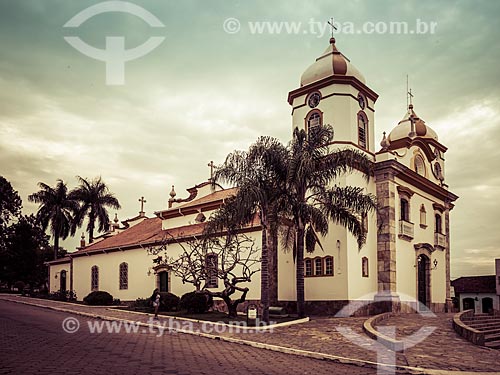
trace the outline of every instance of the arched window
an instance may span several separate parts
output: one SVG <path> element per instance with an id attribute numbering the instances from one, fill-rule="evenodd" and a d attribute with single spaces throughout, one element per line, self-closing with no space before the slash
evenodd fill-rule
<path id="1" fill-rule="evenodd" d="M 320 111 L 318 110 L 314 110 L 309 113 L 306 119 L 307 129 L 306 129 L 308 133 L 312 131 L 316 128 L 322 125 L 322 115 Z"/>
<path id="2" fill-rule="evenodd" d="M 325 275 L 328 276 L 333 276 L 334 274 L 334 260 L 332 256 L 329 256 L 325 257 Z"/>
<path id="3" fill-rule="evenodd" d="M 366 149 L 368 149 L 368 120 L 366 115 L 364 112 L 360 111 L 358 114 L 358 144 L 361 148 Z"/>
<path id="4" fill-rule="evenodd" d="M 426 222 L 426 212 L 424 204 L 422 204 L 420 208 L 420 226 L 423 228 L 427 227 Z"/>
<path id="5" fill-rule="evenodd" d="M 119 289 L 122 290 L 128 289 L 128 264 L 124 262 L 120 264 L 119 269 Z"/>
<path id="6" fill-rule="evenodd" d="M 368 259 L 367 257 L 363 257 L 362 260 L 362 277 L 369 277 L 369 270 L 368 263 Z"/>
<path id="7" fill-rule="evenodd" d="M 403 198 L 401 198 L 400 203 L 400 220 L 407 221 L 405 222 L 410 222 L 409 217 L 409 203 L 407 199 Z"/>
<path id="8" fill-rule="evenodd" d="M 305 276 L 313 276 L 313 271 L 312 260 L 308 258 L 307 257 L 304 261 L 305 265 Z"/>
<path id="9" fill-rule="evenodd" d="M 420 155 L 416 155 L 414 159 L 414 168 L 416 173 L 425 177 L 426 175 L 425 164 L 424 160 Z"/>
<path id="10" fill-rule="evenodd" d="M 322 276 L 323 274 L 323 261 L 320 257 L 314 259 L 315 265 L 315 276 Z"/>
<path id="11" fill-rule="evenodd" d="M 435 216 L 435 233 L 441 233 L 442 235 L 442 218 L 440 214 L 436 213 Z"/>
<path id="12" fill-rule="evenodd" d="M 98 266 L 94 265 L 91 269 L 91 291 L 95 291 L 99 290 L 99 270 Z"/>
<path id="13" fill-rule="evenodd" d="M 208 288 L 217 288 L 218 286 L 218 258 L 217 254 L 207 254 L 206 259 L 207 278 L 206 282 Z"/>

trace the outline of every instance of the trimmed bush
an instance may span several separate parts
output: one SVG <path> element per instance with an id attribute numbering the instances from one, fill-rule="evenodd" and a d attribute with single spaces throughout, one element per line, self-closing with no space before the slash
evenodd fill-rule
<path id="1" fill-rule="evenodd" d="M 159 310 L 162 311 L 176 311 L 178 308 L 180 300 L 180 298 L 176 295 L 172 293 L 166 292 L 161 292 L 160 295 L 160 305 Z"/>
<path id="2" fill-rule="evenodd" d="M 132 307 L 135 309 L 143 310 L 151 307 L 152 306 L 150 298 L 141 299 L 143 298 L 138 298 L 134 303 L 133 301 Z"/>
<path id="3" fill-rule="evenodd" d="M 185 310 L 189 313 L 204 313 L 208 311 L 211 306 L 212 308 L 213 302 L 213 298 L 209 295 L 205 293 L 193 291 L 185 294 L 181 297 L 179 306 L 181 310 Z"/>
<path id="4" fill-rule="evenodd" d="M 18 281 L 16 282 L 15 282 L 13 286 L 14 286 L 15 290 L 16 288 L 18 292 L 22 292 L 25 287 L 25 283 L 22 281 Z"/>
<path id="5" fill-rule="evenodd" d="M 107 292 L 103 291 L 94 291 L 87 295 L 83 300 L 84 303 L 90 305 L 96 305 L 105 306 L 112 305 L 113 303 L 113 296 Z"/>

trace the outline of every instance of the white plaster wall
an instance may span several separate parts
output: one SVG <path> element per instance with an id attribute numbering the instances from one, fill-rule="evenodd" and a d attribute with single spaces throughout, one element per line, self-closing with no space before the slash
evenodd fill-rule
<path id="1" fill-rule="evenodd" d="M 476 296 L 478 299 L 478 301 L 475 301 L 475 313 L 482 313 L 482 299 L 488 297 L 492 298 L 493 300 L 493 308 L 499 311 L 500 307 L 500 300 L 499 302 L 500 297 L 493 293 L 461 293 L 460 296 L 460 306 L 459 304 L 460 311 L 463 311 L 463 300 L 466 298 L 471 298 L 475 300 Z"/>
<path id="2" fill-rule="evenodd" d="M 333 126 L 334 130 L 334 141 L 350 141 L 358 145 L 357 113 L 361 110 L 356 99 L 359 91 L 349 85 L 335 84 L 323 88 L 319 90 L 323 98 L 316 108 L 323 112 L 323 124 L 329 124 Z M 304 95 L 294 99 L 293 104 L 294 107 L 304 105 L 294 110 L 292 120 L 292 131 L 296 126 L 300 129 L 304 129 L 306 116 L 312 109 L 304 102 L 308 96 Z M 374 119 L 374 114 L 372 110 L 365 108 L 365 112 L 369 120 L 368 143 L 370 151 L 374 152 L 375 148 Z M 367 99 L 370 107 L 373 108 L 374 102 Z M 328 97 L 331 93 L 342 94 Z M 352 95 L 353 97 L 346 95 Z"/>
<path id="3" fill-rule="evenodd" d="M 99 268 L 99 290 L 107 291 L 115 297 L 124 300 L 134 300 L 138 298 L 144 298 L 150 295 L 153 289 L 157 287 L 157 277 L 152 270 L 148 277 L 148 271 L 153 265 L 152 261 L 153 256 L 148 255 L 145 249 L 140 248 L 126 251 L 96 254 L 89 256 L 74 257 L 74 286 L 78 300 L 82 299 L 91 292 L 91 268 L 96 264 Z M 195 289 L 192 284 L 183 284 L 181 279 L 171 273 L 169 288 L 171 292 L 179 296 Z M 251 283 L 243 283 L 238 285 L 251 288 L 246 298 L 253 299 L 260 299 L 260 272 L 253 276 Z M 127 290 L 119 290 L 119 265 L 123 262 L 128 263 L 129 280 Z M 168 257 L 176 258 L 182 251 L 181 246 L 176 243 L 168 246 Z M 261 232 L 253 232 L 248 235 L 256 240 L 255 245 L 259 250 L 261 246 Z M 221 289 L 222 281 L 218 282 Z"/>
<path id="4" fill-rule="evenodd" d="M 66 287 L 69 291 L 70 285 L 70 263 L 64 263 L 66 264 L 62 264 L 50 265 L 50 282 L 49 280 L 50 287 L 50 291 L 51 293 L 56 292 L 60 290 L 60 272 L 64 270 L 66 271 L 67 278 L 66 279 Z"/>
<path id="5" fill-rule="evenodd" d="M 346 234 L 347 246 L 346 253 L 348 262 L 347 267 L 349 271 L 348 282 L 348 299 L 357 299 L 368 294 L 377 292 L 378 287 L 377 280 L 377 217 L 375 212 L 371 212 L 368 216 L 368 230 L 366 244 L 360 250 L 354 236 L 344 229 Z M 364 187 L 365 193 L 376 194 L 376 188 L 373 178 L 368 181 L 359 173 L 353 173 L 346 177 L 346 184 L 350 186 Z M 362 257 L 368 257 L 369 272 L 367 277 L 362 276 Z"/>

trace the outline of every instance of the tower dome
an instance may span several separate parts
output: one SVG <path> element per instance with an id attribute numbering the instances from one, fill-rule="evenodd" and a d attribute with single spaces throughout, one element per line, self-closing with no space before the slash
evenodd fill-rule
<path id="1" fill-rule="evenodd" d="M 414 112 L 412 104 L 409 104 L 408 110 L 403 118 L 393 130 L 389 134 L 387 138 L 389 144 L 398 140 L 406 138 L 415 138 L 415 137 L 431 139 L 438 141 L 438 137 L 435 131 L 425 124 L 424 120 L 418 117 L 418 115 Z"/>
<path id="2" fill-rule="evenodd" d="M 351 63 L 349 59 L 340 52 L 338 50 L 335 45 L 335 38 L 330 38 L 330 44 L 323 54 L 317 58 L 315 62 L 305 70 L 301 77 L 301 87 L 328 77 L 334 76 L 351 76 L 356 78 L 364 84 L 366 83 L 364 77 Z"/>

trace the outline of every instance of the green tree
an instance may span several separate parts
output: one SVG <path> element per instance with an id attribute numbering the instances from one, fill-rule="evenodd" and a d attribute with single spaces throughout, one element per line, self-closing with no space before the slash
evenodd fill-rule
<path id="1" fill-rule="evenodd" d="M 308 133 L 304 130 L 294 129 L 293 138 L 288 147 L 289 153 L 287 183 L 287 198 L 294 227 L 293 241 L 296 259 L 296 272 L 297 312 L 300 318 L 305 316 L 304 286 L 304 248 L 311 253 L 319 241 L 319 235 L 325 236 L 328 232 L 330 221 L 343 226 L 356 238 L 360 248 L 365 242 L 366 235 L 362 222 L 363 216 L 376 208 L 375 196 L 364 193 L 363 188 L 347 186 L 345 187 L 331 186 L 339 176 L 355 169 L 359 172 L 368 180 L 372 172 L 372 163 L 362 152 L 351 149 L 330 150 L 329 146 L 333 140 L 333 130 L 331 126 L 325 125 L 319 127 Z"/>
<path id="2" fill-rule="evenodd" d="M 75 226 L 80 227 L 87 216 L 88 220 L 87 231 L 89 235 L 89 243 L 93 243 L 96 221 L 98 222 L 98 232 L 108 230 L 109 226 L 109 216 L 106 208 L 121 209 L 119 202 L 109 190 L 108 186 L 104 182 L 100 176 L 91 180 L 77 176 L 80 185 L 70 193 L 70 197 L 81 203 L 75 218 Z"/>
<path id="3" fill-rule="evenodd" d="M 22 206 L 22 202 L 20 196 L 19 198 L 18 192 L 13 189 L 9 181 L 2 176 L 0 176 L 0 256 L 5 250 L 5 241 L 7 234 L 7 229 L 11 219 L 19 216 L 21 211 Z"/>
<path id="4" fill-rule="evenodd" d="M 44 231 L 50 226 L 50 231 L 54 239 L 54 260 L 58 258 L 59 240 L 67 238 L 72 231 L 74 220 L 74 216 L 78 208 L 78 204 L 73 198 L 69 196 L 67 186 L 62 180 L 58 180 L 55 189 L 42 182 L 38 184 L 40 188 L 38 192 L 31 194 L 28 198 L 31 202 L 38 203 L 39 207 L 36 216 Z"/>
<path id="5" fill-rule="evenodd" d="M 228 155 L 224 164 L 217 168 L 213 181 L 220 181 L 230 183 L 238 188 L 236 195 L 226 201 L 225 205 L 211 218 L 208 228 L 214 227 L 219 230 L 232 225 L 242 226 L 251 222 L 258 215 L 262 227 L 261 286 L 261 301 L 263 308 L 262 318 L 266 323 L 269 319 L 270 289 L 277 289 L 277 280 L 273 272 L 269 273 L 269 264 L 276 264 L 277 250 L 277 241 L 270 240 L 276 235 L 277 228 L 275 224 L 280 206 L 279 201 L 283 195 L 287 173 L 286 169 L 287 149 L 277 140 L 270 137 L 261 137 L 250 147 L 248 152 L 236 151 Z"/>
<path id="6" fill-rule="evenodd" d="M 33 214 L 28 216 L 21 216 L 17 222 L 13 224 L 8 228 L 7 244 L 7 249 L 3 271 L 2 279 L 7 281 L 10 285 L 18 281 L 22 281 L 30 285 L 31 287 L 45 285 L 47 278 L 47 268 L 44 263 L 50 260 L 51 254 L 48 237 L 40 223 Z"/>

